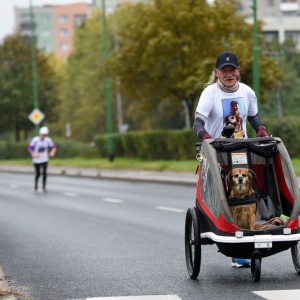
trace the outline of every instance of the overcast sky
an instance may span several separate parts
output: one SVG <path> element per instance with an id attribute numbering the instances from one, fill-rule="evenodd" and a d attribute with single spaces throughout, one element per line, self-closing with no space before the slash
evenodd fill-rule
<path id="1" fill-rule="evenodd" d="M 1 0 L 0 9 L 0 42 L 3 42 L 2 41 L 5 36 L 13 33 L 14 23 L 14 8 L 15 6 L 23 8 L 29 7 L 30 1 L 30 0 Z M 35 6 L 42 6 L 46 4 L 55 5 L 61 5 L 73 3 L 83 2 L 88 3 L 92 3 L 92 0 L 31 0 L 34 7 Z"/>

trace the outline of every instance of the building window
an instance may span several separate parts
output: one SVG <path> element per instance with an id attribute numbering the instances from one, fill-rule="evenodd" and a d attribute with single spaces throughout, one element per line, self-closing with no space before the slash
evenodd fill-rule
<path id="1" fill-rule="evenodd" d="M 253 6 L 253 0 L 248 0 L 248 6 Z"/>
<path id="2" fill-rule="evenodd" d="M 264 38 L 266 42 L 270 42 L 274 40 L 277 41 L 278 41 L 278 32 L 276 31 L 272 32 L 264 32 Z"/>
<path id="3" fill-rule="evenodd" d="M 286 17 L 290 17 L 297 16 L 298 15 L 297 11 L 282 11 L 282 16 Z"/>
<path id="4" fill-rule="evenodd" d="M 60 29 L 59 34 L 61 36 L 67 36 L 68 34 L 68 29 L 62 28 L 64 29 Z"/>
<path id="5" fill-rule="evenodd" d="M 269 17 L 274 18 L 276 16 L 274 12 L 267 12 L 266 15 L 266 17 Z"/>
<path id="6" fill-rule="evenodd" d="M 285 34 L 285 39 L 292 39 L 296 45 L 299 45 L 300 43 L 300 31 L 286 31 Z"/>
<path id="7" fill-rule="evenodd" d="M 31 16 L 27 14 L 23 14 L 22 16 L 21 14 L 21 23 L 30 23 L 31 21 Z"/>
<path id="8" fill-rule="evenodd" d="M 81 25 L 84 20 L 85 18 L 86 20 L 86 15 L 84 14 L 80 15 L 75 15 L 74 18 L 74 26 L 76 27 Z"/>
<path id="9" fill-rule="evenodd" d="M 31 30 L 27 29 L 23 29 L 22 31 L 21 29 L 20 35 L 27 36 L 31 36 L 32 33 Z"/>
<path id="10" fill-rule="evenodd" d="M 268 6 L 272 7 L 273 5 L 274 7 L 274 0 L 268 0 Z"/>
<path id="11" fill-rule="evenodd" d="M 62 23 L 66 23 L 67 21 L 67 15 L 60 15 L 59 18 L 59 22 Z"/>
<path id="12" fill-rule="evenodd" d="M 42 23 L 49 23 L 50 22 L 50 18 L 49 15 L 42 15 L 41 20 L 42 18 Z"/>
<path id="13" fill-rule="evenodd" d="M 43 45 L 43 50 L 44 48 L 45 52 L 50 52 L 52 49 L 51 44 L 48 43 Z"/>
<path id="14" fill-rule="evenodd" d="M 65 51 L 69 50 L 69 44 L 65 42 L 64 42 L 60 44 L 60 50 Z"/>
<path id="15" fill-rule="evenodd" d="M 237 12 L 238 14 L 242 14 L 243 10 L 243 5 L 239 4 L 237 7 Z"/>
<path id="16" fill-rule="evenodd" d="M 50 30 L 48 29 L 43 29 L 41 35 L 44 37 L 49 37 L 50 35 Z"/>

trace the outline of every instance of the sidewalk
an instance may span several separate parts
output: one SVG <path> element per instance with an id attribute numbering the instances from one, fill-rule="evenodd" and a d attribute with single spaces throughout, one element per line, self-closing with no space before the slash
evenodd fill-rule
<path id="1" fill-rule="evenodd" d="M 126 180 L 148 182 L 162 183 L 185 184 L 194 186 L 196 185 L 197 177 L 194 172 L 185 172 L 149 171 L 127 170 L 112 170 L 114 169 L 107 170 L 92 168 L 81 168 L 61 167 L 51 166 L 51 164 L 48 168 L 48 174 L 69 176 L 73 176 L 104 179 Z M 34 169 L 33 166 L 14 166 L 0 165 L 0 172 L 30 173 L 34 173 Z M 196 172 L 196 166 L 195 169 Z"/>
<path id="2" fill-rule="evenodd" d="M 158 171 L 149 171 L 127 170 L 117 170 L 109 169 L 83 168 L 59 167 L 49 165 L 48 170 L 48 174 L 68 176 L 72 176 L 105 179 L 125 180 L 146 182 L 163 183 L 184 184 L 194 186 L 196 185 L 197 177 L 194 172 L 180 172 Z M 34 173 L 34 170 L 33 166 L 14 166 L 0 165 L 0 172 L 29 173 Z M 300 177 L 297 177 L 299 186 L 300 189 Z"/>

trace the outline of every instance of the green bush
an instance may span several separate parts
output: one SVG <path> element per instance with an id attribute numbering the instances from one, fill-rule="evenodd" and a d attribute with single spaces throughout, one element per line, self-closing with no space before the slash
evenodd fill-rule
<path id="1" fill-rule="evenodd" d="M 164 130 L 160 131 L 147 131 L 143 132 L 139 131 L 113 135 L 114 137 L 115 155 L 121 157 L 136 158 L 148 160 L 157 160 L 162 159 L 167 160 L 171 160 L 191 159 L 195 157 L 195 142 L 200 141 L 192 130 L 176 130 L 178 131 Z M 95 143 L 98 149 L 100 156 L 105 157 L 107 156 L 107 135 L 100 135 L 95 137 Z"/>
<path id="2" fill-rule="evenodd" d="M 6 147 L 7 143 L 3 141 L 0 141 L 0 159 L 8 159 L 9 154 L 8 152 L 8 148 Z"/>
<path id="3" fill-rule="evenodd" d="M 57 147 L 57 151 L 56 156 L 59 158 L 71 158 L 75 157 L 88 158 L 94 158 L 99 157 L 98 149 L 93 145 L 75 142 L 67 141 L 63 142 L 61 141 L 55 142 Z M 27 150 L 29 144 L 25 142 L 0 142 L 0 159 L 10 159 L 27 158 L 31 158 Z"/>
<path id="4" fill-rule="evenodd" d="M 286 147 L 288 152 L 291 157 L 300 157 L 300 134 L 299 136 L 300 128 L 300 122 L 299 117 L 285 117 L 283 118 L 278 118 L 274 119 L 268 118 L 263 119 L 264 124 L 267 129 L 268 133 L 273 136 L 281 138 Z"/>
<path id="5" fill-rule="evenodd" d="M 113 134 L 114 150 L 115 157 L 120 157 L 137 158 L 147 160 L 183 160 L 195 158 L 195 143 L 200 141 L 192 129 L 188 130 L 177 130 L 135 131 L 119 134 Z M 263 123 L 266 127 L 269 134 L 282 139 L 291 157 L 300 157 L 300 138 L 298 134 L 300 127 L 300 119 L 296 117 L 262 119 Z M 87 158 L 108 157 L 108 135 L 99 135 L 94 137 L 94 145 L 70 141 L 56 140 L 57 150 L 57 158 L 67 158 L 78 157 Z M 0 159 L 21 158 L 28 158 L 27 143 L 22 143 L 4 142 L 0 141 Z M 255 137 L 257 133 L 247 124 L 248 137 Z"/>

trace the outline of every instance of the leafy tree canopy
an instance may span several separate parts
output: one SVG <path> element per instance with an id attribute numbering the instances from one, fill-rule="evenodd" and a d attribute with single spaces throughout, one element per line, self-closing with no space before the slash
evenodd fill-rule
<path id="1" fill-rule="evenodd" d="M 265 51 L 265 55 L 273 56 L 284 71 L 284 75 L 282 79 L 278 81 L 279 85 L 277 90 L 267 93 L 268 102 L 261 106 L 262 116 L 267 117 L 277 117 L 299 115 L 300 111 L 299 103 L 300 101 L 300 53 L 295 44 L 290 38 L 280 45 L 277 41 L 269 42 L 268 47 Z"/>
<path id="2" fill-rule="evenodd" d="M 193 118 L 195 106 L 198 100 L 204 84 L 208 79 L 214 67 L 216 57 L 221 51 L 229 50 L 237 54 L 241 68 L 242 81 L 252 87 L 252 26 L 245 22 L 244 16 L 235 14 L 238 1 L 232 0 L 216 0 L 213 5 L 209 5 L 205 0 L 154 0 L 147 3 L 140 3 L 134 6 L 121 8 L 126 9 L 131 18 L 126 18 L 120 32 L 120 48 L 112 54 L 110 62 L 112 74 L 120 78 L 124 92 L 131 98 L 136 99 L 143 105 L 144 109 L 153 107 L 156 103 L 167 99 L 172 102 L 174 108 L 181 105 L 182 100 L 187 100 L 191 119 Z M 260 61 L 261 99 L 266 102 L 265 91 L 273 89 L 277 86 L 278 80 L 282 74 L 274 58 L 261 54 Z M 264 48 L 262 34 L 259 35 L 262 50 Z"/>
<path id="3" fill-rule="evenodd" d="M 73 40 L 74 49 L 66 61 L 59 69 L 59 73 L 61 78 L 60 93 L 63 101 L 60 108 L 61 112 L 61 116 L 56 129 L 58 131 L 64 129 L 66 123 L 71 123 L 72 138 L 76 140 L 87 141 L 91 141 L 96 133 L 106 133 L 105 100 L 104 95 L 105 61 L 103 51 L 102 18 L 102 14 L 100 10 L 95 10 L 89 18 L 80 27 L 76 29 Z"/>
<path id="4" fill-rule="evenodd" d="M 19 142 L 21 130 L 26 133 L 34 128 L 34 125 L 29 121 L 28 116 L 34 107 L 32 80 L 31 49 L 31 43 L 29 39 L 21 36 L 7 36 L 4 40 L 0 47 L 0 132 L 14 131 L 16 139 Z M 38 80 L 39 107 L 44 113 L 46 117 L 44 121 L 49 122 L 54 121 L 58 118 L 54 113 L 54 109 L 59 101 L 56 88 L 57 84 L 55 73 L 49 62 L 49 58 L 43 51 L 36 49 L 36 56 Z"/>

